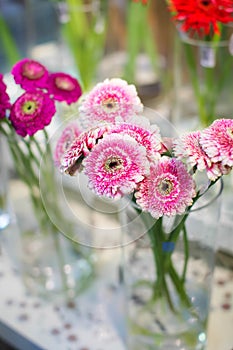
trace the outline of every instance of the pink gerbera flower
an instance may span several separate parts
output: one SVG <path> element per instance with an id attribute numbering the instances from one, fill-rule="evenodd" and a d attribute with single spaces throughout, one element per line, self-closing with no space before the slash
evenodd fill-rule
<path id="1" fill-rule="evenodd" d="M 72 121 L 72 122 L 68 124 L 62 132 L 62 133 L 57 142 L 56 145 L 54 153 L 54 161 L 57 167 L 58 165 L 59 167 L 62 158 L 64 154 L 68 149 L 71 145 L 74 140 L 81 134 L 83 130 L 77 123 Z"/>
<path id="2" fill-rule="evenodd" d="M 233 165 L 233 119 L 217 119 L 207 128 L 202 131 L 200 138 L 200 143 L 202 147 L 206 153 L 213 163 L 221 162 L 223 166 L 232 167 Z"/>
<path id="3" fill-rule="evenodd" d="M 192 167 L 196 167 L 200 171 L 206 171 L 208 178 L 213 181 L 215 180 L 223 174 L 222 170 L 224 169 L 217 163 L 213 163 L 204 150 L 200 144 L 200 140 L 201 132 L 196 130 L 195 132 L 188 133 L 184 135 L 179 139 L 174 140 L 174 153 L 177 158 L 183 160 L 185 159 L 188 165 Z"/>
<path id="4" fill-rule="evenodd" d="M 130 136 L 136 140 L 138 144 L 146 148 L 147 154 L 148 159 L 152 161 L 157 159 L 160 158 L 161 142 L 161 137 L 160 132 L 158 127 L 154 125 L 147 128 L 145 128 L 142 126 L 129 123 L 119 123 L 111 129 L 111 133 L 124 134 L 130 135 Z"/>
<path id="5" fill-rule="evenodd" d="M 64 73 L 60 72 L 62 73 L 54 73 L 49 75 L 48 82 L 48 89 L 49 93 L 51 93 L 56 100 L 60 101 L 64 101 L 68 104 L 72 103 L 77 102 L 82 93 L 81 87 L 77 80 L 73 77 L 68 74 Z"/>
<path id="6" fill-rule="evenodd" d="M 41 91 L 35 90 L 37 91 L 28 91 L 19 97 L 12 106 L 9 119 L 10 119 L 13 126 L 18 134 L 22 136 L 30 135 L 31 136 L 37 132 L 37 131 L 42 129 L 50 123 L 52 118 L 56 111 L 54 101 L 50 99 L 49 95 Z"/>
<path id="7" fill-rule="evenodd" d="M 73 142 L 67 150 L 63 155 L 61 162 L 60 170 L 69 174 L 70 175 L 74 175 L 80 168 L 81 163 L 85 156 L 87 156 L 92 149 L 109 129 L 108 125 L 103 125 L 103 126 L 86 131 L 80 134 Z"/>
<path id="8" fill-rule="evenodd" d="M 23 89 L 27 90 L 31 90 L 37 88 L 46 88 L 47 81 L 48 77 L 48 72 L 46 68 L 40 63 L 34 60 L 26 58 L 18 62 L 14 65 L 12 69 L 12 73 L 14 77 L 15 82 L 20 85 Z"/>
<path id="9" fill-rule="evenodd" d="M 128 135 L 122 135 L 112 134 L 104 137 L 93 149 L 84 161 L 85 172 L 88 177 L 90 188 L 92 188 L 97 195 L 113 198 L 117 198 L 133 192 L 139 182 L 143 180 L 144 176 L 148 173 L 149 164 L 146 156 L 146 152 L 145 148 L 139 145 L 133 138 Z"/>
<path id="10" fill-rule="evenodd" d="M 181 136 L 181 138 L 174 140 L 173 145 L 174 143 L 174 155 L 179 159 L 184 159 L 186 160 L 188 165 L 192 167 L 196 166 L 199 171 L 202 171 L 206 169 L 211 167 L 212 163 L 210 159 L 204 151 L 200 145 L 200 136 L 201 132 L 199 131 L 195 131 Z"/>
<path id="11" fill-rule="evenodd" d="M 98 124 L 103 121 L 113 123 L 115 122 L 116 118 L 120 116 L 125 122 L 131 116 L 142 112 L 143 108 L 142 104 L 137 94 L 136 89 L 134 85 L 130 85 L 125 81 L 121 79 L 114 78 L 112 79 L 107 79 L 103 82 L 97 84 L 85 98 L 83 102 L 80 107 L 80 113 L 81 119 L 85 127 L 91 127 L 95 124 Z"/>
<path id="12" fill-rule="evenodd" d="M 0 74 L 0 119 L 2 119 L 6 117 L 6 113 L 7 109 L 10 109 L 10 100 L 8 95 L 6 91 L 6 87 L 7 88 L 3 80 L 3 76 L 4 75 Z"/>
<path id="13" fill-rule="evenodd" d="M 150 175 L 143 180 L 138 186 L 138 190 L 135 195 L 137 199 L 137 204 L 140 205 L 143 211 L 147 211 L 156 219 L 164 215 L 171 216 L 178 214 L 183 214 L 188 206 L 192 205 L 192 199 L 195 195 L 194 189 L 195 185 L 191 175 L 188 172 L 185 166 L 181 161 L 174 158 L 170 158 L 165 156 L 159 160 L 151 164 Z"/>

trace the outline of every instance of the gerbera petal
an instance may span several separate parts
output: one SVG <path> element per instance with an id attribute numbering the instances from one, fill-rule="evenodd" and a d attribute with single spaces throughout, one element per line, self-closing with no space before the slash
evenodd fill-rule
<path id="1" fill-rule="evenodd" d="M 79 109 L 80 113 L 80 117 L 83 123 L 84 127 L 93 127 L 93 124 L 98 124 L 101 122 L 109 122 L 114 123 L 117 117 L 121 117 L 125 122 L 131 116 L 142 112 L 143 108 L 142 104 L 137 94 L 136 89 L 134 85 L 129 85 L 126 81 L 121 79 L 114 78 L 112 79 L 106 79 L 105 81 L 98 84 L 85 96 L 84 95 L 83 101 Z"/>
<path id="2" fill-rule="evenodd" d="M 117 198 L 133 192 L 137 186 L 138 183 L 143 180 L 144 176 L 148 173 L 149 163 L 146 157 L 146 152 L 145 148 L 139 145 L 133 138 L 128 135 L 123 135 L 111 134 L 106 136 L 96 145 L 83 162 L 85 174 L 88 176 L 90 188 L 92 188 L 97 195 L 113 198 Z"/>
<path id="3" fill-rule="evenodd" d="M 147 125 L 147 128 L 143 127 L 143 126 L 130 123 L 122 122 L 124 123 L 118 123 L 114 126 L 111 128 L 110 132 L 113 133 L 121 134 L 125 134 L 129 135 L 136 140 L 138 144 L 144 147 L 145 147 L 147 154 L 148 159 L 152 161 L 157 159 L 161 157 L 160 152 L 162 145 L 162 141 L 159 129 L 158 127 Z M 140 117 L 137 118 L 140 119 Z"/>
<path id="4" fill-rule="evenodd" d="M 10 109 L 11 104 L 10 103 L 10 99 L 6 91 L 6 85 L 3 80 L 3 76 L 4 75 L 0 74 L 0 119 L 2 119 L 6 117 L 6 112 L 9 108 Z"/>
<path id="5" fill-rule="evenodd" d="M 164 215 L 171 216 L 178 214 L 183 214 L 188 206 L 192 205 L 192 199 L 195 195 L 195 184 L 192 177 L 188 172 L 185 166 L 181 161 L 174 158 L 170 158 L 165 156 L 159 160 L 151 164 L 150 171 L 150 175 L 140 182 L 138 189 L 135 195 L 137 203 L 144 211 L 148 211 L 156 219 Z"/>
<path id="6" fill-rule="evenodd" d="M 183 135 L 178 139 L 174 140 L 174 154 L 177 158 L 181 160 L 185 160 L 188 166 L 192 168 L 196 167 L 200 171 L 206 171 L 208 178 L 213 181 L 222 175 L 221 168 L 219 164 L 215 164 L 203 148 L 200 142 L 201 133 L 199 130 L 194 132 L 188 133 Z"/>
<path id="7" fill-rule="evenodd" d="M 49 75 L 47 87 L 48 87 L 48 91 L 53 95 L 53 98 L 59 101 L 64 101 L 68 104 L 70 104 L 78 101 L 82 93 L 81 87 L 77 79 L 65 73 L 60 72 L 58 73 L 54 73 Z"/>
<path id="8" fill-rule="evenodd" d="M 70 175 L 75 175 L 80 168 L 81 162 L 85 156 L 87 156 L 92 149 L 109 129 L 109 125 L 103 125 L 103 126 L 85 131 L 80 134 L 79 137 L 75 138 L 71 145 L 63 155 L 61 162 L 60 170 Z"/>
<path id="9" fill-rule="evenodd" d="M 57 142 L 56 145 L 54 153 L 54 161 L 56 166 L 60 166 L 61 160 L 64 154 L 68 149 L 71 145 L 74 140 L 83 132 L 82 128 L 79 126 L 77 122 L 71 121 L 65 128 L 62 132 L 62 133 Z"/>
<path id="10" fill-rule="evenodd" d="M 27 90 L 31 90 L 37 88 L 46 88 L 48 76 L 48 72 L 45 66 L 40 63 L 36 61 L 31 59 L 25 58 L 14 65 L 11 72 L 14 77 L 15 82 L 20 85 L 23 89 Z"/>
<path id="11" fill-rule="evenodd" d="M 217 119 L 207 128 L 202 131 L 200 138 L 200 143 L 202 147 L 206 153 L 213 163 L 221 162 L 222 166 L 233 167 L 233 119 Z"/>
<path id="12" fill-rule="evenodd" d="M 38 130 L 42 130 L 46 126 L 50 124 L 52 118 L 56 111 L 55 105 L 53 100 L 51 100 L 48 94 L 41 91 L 36 90 L 34 91 L 27 91 L 16 100 L 12 106 L 9 118 L 13 126 L 18 134 L 22 136 L 30 135 L 31 136 L 37 132 Z"/>
<path id="13" fill-rule="evenodd" d="M 233 4 L 231 0 L 189 0 L 190 1 L 182 0 L 171 0 L 169 3 L 169 8 L 175 21 L 181 24 L 181 29 L 186 32 L 190 33 L 191 35 L 198 34 L 199 37 L 206 35 L 220 34 L 219 23 L 227 23 L 232 22 L 233 18 L 232 16 L 233 12 Z"/>

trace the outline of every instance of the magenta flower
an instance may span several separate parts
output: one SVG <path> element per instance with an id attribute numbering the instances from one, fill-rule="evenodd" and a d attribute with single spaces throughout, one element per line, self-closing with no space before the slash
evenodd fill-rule
<path id="1" fill-rule="evenodd" d="M 213 163 L 221 162 L 223 166 L 229 167 L 233 167 L 233 119 L 217 119 L 207 128 L 202 131 L 200 138 L 200 143 L 202 147 L 206 153 Z"/>
<path id="2" fill-rule="evenodd" d="M 68 104 L 70 104 L 76 102 L 82 94 L 81 86 L 79 84 L 77 80 L 68 74 L 64 73 L 60 72 L 62 73 L 54 73 L 49 75 L 48 82 L 48 90 L 53 96 L 53 98 L 59 101 L 64 101 Z"/>
<path id="3" fill-rule="evenodd" d="M 91 187 L 97 195 L 113 198 L 118 198 L 126 194 L 132 193 L 137 186 L 138 183 L 143 180 L 145 174 L 148 174 L 149 167 L 149 163 L 146 157 L 146 152 L 145 148 L 139 145 L 133 138 L 128 135 L 123 135 L 111 134 L 106 136 L 96 145 L 83 162 L 85 173 L 88 177 L 90 189 Z"/>
<path id="4" fill-rule="evenodd" d="M 111 129 L 111 133 L 124 134 L 130 135 L 130 136 L 136 140 L 138 144 L 146 148 L 147 156 L 150 161 L 156 160 L 156 159 L 160 158 L 161 142 L 161 137 L 160 132 L 157 126 L 153 125 L 154 126 L 148 126 L 146 129 L 142 126 L 129 123 L 124 123 L 124 122 L 118 124 Z"/>
<path id="5" fill-rule="evenodd" d="M 37 132 L 37 131 L 42 129 L 50 123 L 52 118 L 56 111 L 54 101 L 50 99 L 49 95 L 41 91 L 36 90 L 34 91 L 27 91 L 16 100 L 12 106 L 11 112 L 9 118 L 13 126 L 18 134 L 22 136 L 30 135 L 31 136 Z"/>
<path id="6" fill-rule="evenodd" d="M 46 68 L 40 63 L 34 60 L 26 58 L 18 62 L 13 66 L 12 71 L 11 71 L 14 77 L 15 82 L 20 85 L 23 89 L 27 90 L 31 90 L 37 88 L 46 88 L 48 76 L 48 72 Z"/>
<path id="7" fill-rule="evenodd" d="M 75 175 L 76 172 L 80 170 L 80 168 L 83 158 L 89 154 L 92 149 L 109 129 L 108 125 L 103 125 L 103 126 L 86 131 L 80 134 L 73 142 L 64 154 L 61 160 L 60 170 L 71 175 Z"/>
<path id="8" fill-rule="evenodd" d="M 11 106 L 9 97 L 6 91 L 6 86 L 3 80 L 3 76 L 4 75 L 0 74 L 0 119 L 2 119 L 6 117 L 6 112 L 8 108 L 9 110 Z"/>
<path id="9" fill-rule="evenodd" d="M 151 164 L 150 175 L 143 180 L 138 186 L 138 190 L 135 194 L 137 204 L 140 205 L 143 211 L 147 211 L 156 219 L 164 215 L 171 216 L 178 214 L 183 214 L 188 206 L 192 205 L 192 199 L 195 195 L 194 189 L 195 185 L 191 175 L 188 172 L 185 166 L 181 161 L 174 158 L 170 158 L 165 156 L 159 160 Z"/>
<path id="10" fill-rule="evenodd" d="M 80 115 L 84 126 L 88 128 L 93 126 L 93 124 L 98 124 L 103 121 L 113 123 L 115 122 L 116 118 L 120 116 L 122 120 L 127 121 L 129 117 L 138 113 L 142 112 L 143 108 L 142 104 L 137 94 L 136 89 L 134 85 L 130 85 L 125 81 L 121 79 L 113 78 L 115 79 L 107 79 L 103 82 L 96 85 L 84 99 L 80 107 Z"/>
<path id="11" fill-rule="evenodd" d="M 54 161 L 56 166 L 60 166 L 61 160 L 64 154 L 68 149 L 71 145 L 74 140 L 79 137 L 83 130 L 81 128 L 76 122 L 72 121 L 66 126 L 58 140 L 56 144 L 56 145 L 54 153 Z"/>

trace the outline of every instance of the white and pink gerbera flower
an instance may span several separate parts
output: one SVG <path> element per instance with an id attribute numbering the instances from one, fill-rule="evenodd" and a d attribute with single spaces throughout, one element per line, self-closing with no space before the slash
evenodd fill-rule
<path id="1" fill-rule="evenodd" d="M 191 205 L 193 201 L 192 199 L 195 195 L 195 184 L 192 177 L 188 172 L 185 166 L 181 161 L 174 158 L 170 158 L 165 156 L 159 160 L 151 164 L 150 171 L 150 175 L 143 180 L 138 186 L 138 190 L 135 194 L 137 204 L 140 205 L 143 211 L 147 211 L 156 219 L 164 215 L 171 216 L 184 213 L 187 207 Z"/>
<path id="2" fill-rule="evenodd" d="M 181 138 L 174 140 L 173 145 L 174 143 L 174 154 L 177 158 L 182 160 L 186 160 L 188 166 L 192 167 L 196 167 L 200 171 L 206 171 L 208 178 L 213 181 L 220 177 L 223 173 L 224 168 L 217 163 L 213 163 L 201 146 L 200 141 L 201 131 L 195 131 L 181 136 Z"/>
<path id="3" fill-rule="evenodd" d="M 97 195 L 112 198 L 118 198 L 126 194 L 132 193 L 135 189 L 138 183 L 143 180 L 144 176 L 149 172 L 149 163 L 146 156 L 146 149 L 138 144 L 131 136 L 127 135 L 110 134 L 106 136 L 96 145 L 83 162 L 85 172 L 88 177 L 89 185 Z"/>
<path id="4" fill-rule="evenodd" d="M 222 166 L 233 167 L 233 119 L 217 119 L 207 128 L 202 131 L 200 138 L 200 143 L 202 147 L 206 153 L 213 163 L 221 162 Z"/>
<path id="5" fill-rule="evenodd" d="M 109 129 L 109 127 L 106 123 L 105 125 L 82 132 L 77 138 L 75 138 L 71 145 L 63 155 L 61 159 L 60 168 L 61 172 L 64 172 L 70 175 L 74 175 L 80 169 L 81 163 L 84 157 L 87 156 L 92 149 Z"/>
<path id="6" fill-rule="evenodd" d="M 80 117 L 83 123 L 84 127 L 93 127 L 93 124 L 98 124 L 103 121 L 107 122 L 114 123 L 117 117 L 121 117 L 125 122 L 131 116 L 142 112 L 143 106 L 137 94 L 136 89 L 134 85 L 130 85 L 125 81 L 121 79 L 117 78 L 109 79 L 97 84 L 85 97 L 79 109 L 80 113 Z"/>
<path id="7" fill-rule="evenodd" d="M 150 161 L 153 161 L 161 157 L 160 152 L 162 145 L 161 143 L 162 141 L 159 129 L 156 125 L 146 128 L 142 126 L 130 123 L 123 122 L 118 124 L 111 129 L 111 133 L 121 134 L 125 134 L 129 135 L 136 140 L 138 144 L 146 148 L 147 156 Z"/>
<path id="8" fill-rule="evenodd" d="M 54 161 L 56 166 L 60 166 L 61 160 L 64 154 L 69 148 L 74 140 L 83 132 L 83 129 L 79 126 L 77 122 L 71 121 L 65 128 L 62 132 L 62 133 L 57 142 L 56 145 L 54 153 Z"/>

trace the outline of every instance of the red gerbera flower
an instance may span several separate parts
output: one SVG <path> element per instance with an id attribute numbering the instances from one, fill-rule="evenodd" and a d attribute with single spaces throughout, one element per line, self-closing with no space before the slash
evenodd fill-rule
<path id="1" fill-rule="evenodd" d="M 186 32 L 190 32 L 192 34 L 197 33 L 201 36 L 206 35 L 220 34 L 219 26 L 220 22 L 225 24 L 233 21 L 233 1 L 231 0 L 170 0 L 169 9 L 172 12 L 174 20 L 181 23 L 181 29 Z"/>

